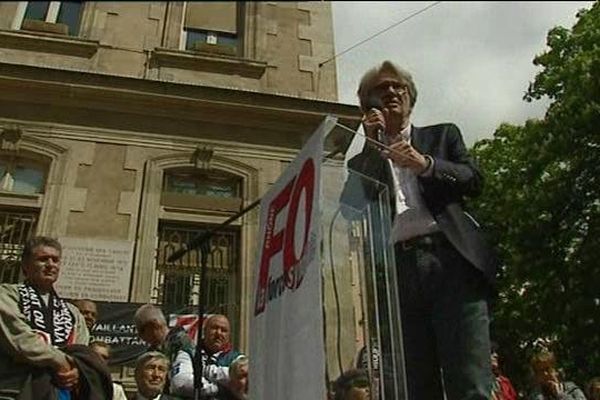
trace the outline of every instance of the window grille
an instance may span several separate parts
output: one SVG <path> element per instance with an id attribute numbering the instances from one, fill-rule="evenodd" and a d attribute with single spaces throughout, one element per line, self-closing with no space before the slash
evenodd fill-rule
<path id="1" fill-rule="evenodd" d="M 20 260 L 24 244 L 27 240 L 35 234 L 38 218 L 37 212 L 33 211 L 28 212 L 22 211 L 15 211 L 8 209 L 0 209 L 0 283 L 17 283 L 19 279 L 20 269 L 21 264 Z"/>
<path id="2" fill-rule="evenodd" d="M 206 231 L 209 227 L 205 225 L 192 225 L 168 221 L 161 221 L 159 225 L 156 267 L 153 284 L 152 301 L 173 310 L 181 310 L 182 313 L 194 311 L 199 299 L 201 258 L 200 250 L 196 249 L 189 252 L 182 258 L 174 263 L 166 262 L 169 256 L 198 235 Z M 205 310 L 209 313 L 219 313 L 227 315 L 232 322 L 236 319 L 239 304 L 237 281 L 239 266 L 239 231 L 235 229 L 219 231 L 211 240 L 206 272 L 207 288 Z"/>

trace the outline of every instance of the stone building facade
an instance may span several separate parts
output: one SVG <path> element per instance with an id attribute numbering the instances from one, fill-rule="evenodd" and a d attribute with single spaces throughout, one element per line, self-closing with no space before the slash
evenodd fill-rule
<path id="1" fill-rule="evenodd" d="M 320 65 L 334 55 L 331 3 L 319 2 L 50 2 L 0 2 L 0 282 L 17 282 L 20 277 L 19 258 L 24 240 L 33 234 L 58 237 L 65 247 L 59 290 L 64 297 L 84 297 L 99 301 L 154 302 L 182 312 L 192 311 L 198 302 L 200 254 L 195 250 L 173 265 L 165 259 L 196 235 L 214 227 L 260 197 L 279 176 L 326 115 L 335 115 L 346 126 L 356 127 L 361 119 L 357 107 L 337 103 L 335 61 Z M 231 318 L 236 346 L 247 351 L 249 314 L 252 309 L 252 275 L 257 239 L 257 213 L 250 213 L 213 237 L 208 258 L 208 311 L 225 313 Z M 343 323 L 348 332 L 338 339 L 327 336 L 327 347 L 334 348 L 343 339 L 344 359 L 350 363 L 361 343 L 361 315 L 356 315 Z M 352 304 L 361 302 L 355 291 L 341 301 L 352 316 Z M 356 287 L 356 273 L 342 278 L 351 287 Z M 132 386 L 131 371 L 123 370 L 122 378 Z M 326 295 L 326 308 L 333 309 L 334 297 Z M 333 367 L 329 374 L 334 378 L 340 372 Z M 329 365 L 336 365 L 331 352 Z"/>
<path id="2" fill-rule="evenodd" d="M 42 234 L 61 238 L 69 249 L 69 272 L 61 284 L 66 294 L 108 301 L 155 302 L 183 309 L 198 302 L 198 254 L 193 252 L 176 265 L 167 265 L 166 257 L 198 233 L 215 226 L 258 198 L 273 183 L 327 113 L 337 116 L 348 126 L 358 125 L 358 109 L 337 103 L 335 62 L 319 65 L 334 55 L 331 6 L 328 2 L 43 2 L 0 2 L 0 279 L 4 282 L 17 281 L 20 246 L 29 234 Z M 232 316 L 239 347 L 247 347 L 251 276 L 256 238 L 255 215 L 250 214 L 219 233 L 212 243 L 209 258 L 209 308 Z M 79 288 L 71 287 L 68 280 L 84 282 Z"/>

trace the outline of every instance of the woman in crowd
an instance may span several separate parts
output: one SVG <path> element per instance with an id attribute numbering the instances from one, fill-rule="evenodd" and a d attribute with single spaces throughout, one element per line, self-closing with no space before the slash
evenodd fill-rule
<path id="1" fill-rule="evenodd" d="M 530 398 L 532 400 L 587 400 L 580 388 L 575 385 L 575 383 L 561 380 L 556 365 L 556 359 L 554 354 L 549 351 L 541 351 L 532 357 L 530 363 L 533 373 L 535 382 L 535 386 Z"/>

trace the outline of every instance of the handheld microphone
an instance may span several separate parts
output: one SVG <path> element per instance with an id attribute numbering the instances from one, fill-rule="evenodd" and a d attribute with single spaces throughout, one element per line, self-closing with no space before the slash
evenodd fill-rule
<path id="1" fill-rule="evenodd" d="M 374 109 L 378 110 L 383 112 L 384 105 L 381 99 L 377 96 L 372 96 L 367 99 L 365 104 L 365 108 L 369 110 Z M 382 144 L 387 145 L 387 139 L 383 128 L 378 128 L 376 133 L 378 141 Z"/>

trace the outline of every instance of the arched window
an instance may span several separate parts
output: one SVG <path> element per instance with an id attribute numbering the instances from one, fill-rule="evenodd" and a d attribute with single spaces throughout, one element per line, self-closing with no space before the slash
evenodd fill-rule
<path id="1" fill-rule="evenodd" d="M 200 270 L 202 263 L 200 249 L 189 251 L 181 260 L 173 264 L 167 262 L 168 256 L 199 235 L 216 226 L 207 222 L 208 216 L 215 215 L 228 216 L 240 210 L 242 203 L 242 187 L 243 179 L 239 176 L 223 171 L 199 169 L 190 166 L 172 168 L 164 171 L 160 204 L 162 210 L 158 225 L 158 243 L 154 284 L 153 301 L 161 304 L 167 309 L 179 312 L 196 311 L 192 306 L 198 305 L 200 290 Z M 239 313 L 240 229 L 237 225 L 218 231 L 210 241 L 206 262 L 207 292 L 203 295 L 206 311 L 210 313 L 221 313 L 227 315 L 235 326 Z"/>
<path id="2" fill-rule="evenodd" d="M 47 166 L 40 162 L 25 158 L 15 157 L 2 157 L 0 160 L 0 191 L 24 194 L 36 194 L 43 193 L 45 182 Z"/>
<path id="3" fill-rule="evenodd" d="M 39 156 L 15 155 L 15 153 L 1 152 L 0 157 L 0 283 L 16 283 L 19 277 L 20 269 L 20 255 L 24 244 L 27 239 L 35 234 L 39 217 L 42 196 L 45 191 L 48 167 L 51 161 Z"/>

